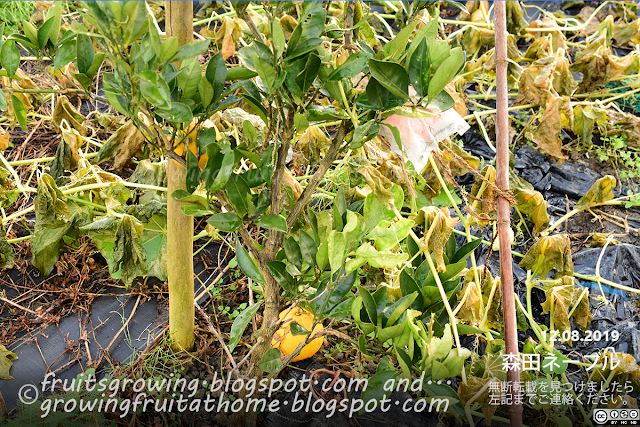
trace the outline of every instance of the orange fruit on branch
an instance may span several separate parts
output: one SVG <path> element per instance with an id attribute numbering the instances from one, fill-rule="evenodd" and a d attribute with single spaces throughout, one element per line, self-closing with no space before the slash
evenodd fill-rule
<path id="1" fill-rule="evenodd" d="M 198 156 L 197 137 L 197 132 L 194 128 L 198 120 L 195 119 L 188 128 L 177 132 L 177 140 L 181 140 L 188 141 L 188 148 L 194 155 Z M 216 133 L 216 140 L 219 141 L 221 136 L 215 124 L 209 120 L 207 120 L 203 123 L 202 128 L 214 128 Z M 184 150 L 185 142 L 181 142 L 173 149 L 178 156 L 183 156 L 185 149 Z M 208 160 L 208 156 L 207 153 L 203 153 L 199 158 L 199 168 L 204 169 Z"/>
<path id="2" fill-rule="evenodd" d="M 282 327 L 275 333 L 272 339 L 272 348 L 279 348 L 283 355 L 288 356 L 296 349 L 298 345 L 306 340 L 308 334 L 294 335 L 291 331 L 291 325 L 294 321 L 310 332 L 314 322 L 314 315 L 306 309 L 300 307 L 296 307 L 291 310 L 287 308 L 280 313 L 279 318 L 284 320 Z M 292 360 L 294 362 L 312 357 L 321 348 L 323 341 L 323 337 L 317 337 L 303 347 L 299 355 Z M 323 329 L 323 325 L 319 322 L 310 334 L 313 334 Z"/>

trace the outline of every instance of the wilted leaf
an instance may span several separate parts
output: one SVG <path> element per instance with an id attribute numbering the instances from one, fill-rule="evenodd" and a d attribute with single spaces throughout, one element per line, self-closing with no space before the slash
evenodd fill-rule
<path id="1" fill-rule="evenodd" d="M 576 210 L 581 209 L 587 209 L 599 204 L 606 202 L 614 198 L 613 189 L 617 183 L 616 178 L 610 175 L 608 175 L 597 180 L 587 192 L 585 195 L 580 198 L 575 207 Z"/>
<path id="2" fill-rule="evenodd" d="M 640 148 L 640 118 L 630 113 L 619 112 L 614 109 L 609 109 L 607 112 L 607 119 L 606 123 L 607 127 L 606 133 L 609 137 L 616 136 L 624 138 L 627 145 L 636 148 Z"/>
<path id="3" fill-rule="evenodd" d="M 573 131 L 578 137 L 582 143 L 589 144 L 592 142 L 593 132 L 596 125 L 599 127 L 606 125 L 607 121 L 607 111 L 591 105 L 577 105 L 574 109 L 574 122 Z"/>
<path id="4" fill-rule="evenodd" d="M 557 95 L 568 96 L 572 94 L 577 85 L 570 72 L 568 60 L 566 59 L 564 50 L 560 50 L 554 55 L 545 57 L 537 60 L 524 70 L 520 79 L 518 89 L 517 104 L 529 104 L 540 105 L 544 104 L 547 99 L 557 97 Z"/>
<path id="5" fill-rule="evenodd" d="M 5 233 L 4 229 L 0 224 L 0 269 L 10 269 L 13 267 L 15 260 L 15 255 L 13 250 L 11 246 L 7 241 L 5 237 Z"/>
<path id="6" fill-rule="evenodd" d="M 612 80 L 629 75 L 637 74 L 640 70 L 640 58 L 637 54 L 631 53 L 621 58 L 617 57 L 610 52 L 608 55 L 610 66 L 610 79 Z"/>
<path id="7" fill-rule="evenodd" d="M 473 217 L 473 221 L 475 221 L 479 224 L 484 225 L 491 223 L 491 220 L 496 218 L 496 206 L 494 192 L 492 187 L 486 184 L 484 180 L 476 179 L 471 190 L 471 195 L 482 200 L 481 203 L 474 199 L 471 203 L 471 207 L 482 219 Z M 481 172 L 481 173 L 490 183 L 495 184 L 496 180 L 496 171 L 494 167 L 490 165 L 486 165 Z M 484 187 L 482 193 L 479 192 L 482 187 Z"/>
<path id="8" fill-rule="evenodd" d="M 562 153 L 562 142 L 559 136 L 563 126 L 563 121 L 573 121 L 573 113 L 570 107 L 570 103 L 568 98 L 553 97 L 548 100 L 545 112 L 537 128 L 532 132 L 527 132 L 527 137 L 537 144 L 538 150 L 547 155 L 560 159 L 564 159 L 568 158 Z"/>
<path id="9" fill-rule="evenodd" d="M 446 243 L 453 232 L 453 228 L 458 221 L 458 218 L 451 218 L 448 208 L 439 209 L 433 205 L 428 207 L 424 207 L 419 211 L 415 220 L 416 224 L 424 224 L 425 235 L 422 239 L 426 239 L 428 231 L 433 227 L 431 234 L 428 241 L 424 242 L 429 249 L 433 252 L 437 266 L 438 271 L 442 272 L 446 271 L 446 267 L 443 256 Z"/>
<path id="10" fill-rule="evenodd" d="M 52 120 L 58 132 L 61 132 L 63 120 L 67 122 L 68 126 L 72 129 L 76 130 L 80 135 L 85 136 L 87 134 L 86 130 L 82 124 L 86 118 L 76 110 L 71 104 L 69 100 L 66 96 L 62 95 L 62 96 L 57 97 L 55 108 L 52 116 Z"/>
<path id="11" fill-rule="evenodd" d="M 119 170 L 139 151 L 145 141 L 144 137 L 136 127 L 132 121 L 128 121 L 125 125 L 121 126 L 104 144 L 100 149 L 93 163 L 98 164 L 109 160 L 114 159 L 114 169 Z"/>
<path id="12" fill-rule="evenodd" d="M 469 282 L 463 291 L 467 296 L 465 301 L 457 316 L 460 319 L 465 321 L 471 325 L 477 325 L 482 318 L 483 306 L 482 296 L 479 289 L 479 286 L 473 282 Z"/>
<path id="13" fill-rule="evenodd" d="M 381 201 L 386 205 L 388 205 L 392 203 L 394 196 L 390 189 L 394 184 L 389 179 L 382 175 L 378 169 L 371 165 L 366 165 L 359 168 L 358 171 L 365 179 L 377 199 Z"/>
<path id="14" fill-rule="evenodd" d="M 1 152 L 5 150 L 9 147 L 10 141 L 10 134 L 3 129 L 5 128 L 0 128 L 0 152 Z"/>
<path id="15" fill-rule="evenodd" d="M 135 218 L 129 215 L 124 215 L 118 225 L 115 232 L 114 263 L 115 269 L 121 271 L 121 280 L 127 285 L 131 284 L 135 277 L 143 275 L 147 273 L 147 269 L 145 263 L 147 257 L 141 240 L 141 236 L 144 229 L 143 225 L 137 222 Z"/>
<path id="16" fill-rule="evenodd" d="M 566 51 L 567 47 L 565 37 L 555 19 L 547 17 L 541 20 L 536 20 L 532 22 L 528 25 L 528 28 L 536 28 L 555 29 L 552 31 L 548 31 L 544 34 L 548 34 L 551 39 L 551 45 L 552 53 L 562 49 Z"/>
<path id="17" fill-rule="evenodd" d="M 64 243 L 63 236 L 76 234 L 78 229 L 90 221 L 92 215 L 89 207 L 77 209 L 72 214 L 68 206 L 63 200 L 62 194 L 55 184 L 51 176 L 44 174 L 40 181 L 34 203 L 36 214 L 36 223 L 31 241 L 32 263 L 44 276 L 49 275 L 59 257 L 59 252 Z"/>
<path id="18" fill-rule="evenodd" d="M 617 45 L 621 46 L 631 41 L 637 44 L 640 40 L 640 18 L 635 20 L 628 23 L 620 22 L 615 23 L 613 27 L 613 38 Z"/>
<path id="19" fill-rule="evenodd" d="M 491 381 L 497 381 L 497 378 L 480 378 L 473 376 L 468 376 L 466 384 L 463 380 L 460 385 L 457 391 L 463 405 L 464 405 L 472 398 L 477 395 L 484 386 Z M 493 399 L 500 401 L 500 396 L 495 394 L 494 390 L 499 389 L 499 385 L 496 389 L 489 386 L 478 396 L 474 398 L 474 402 L 482 403 L 482 411 L 485 417 L 487 424 L 489 425 L 493 415 L 497 409 L 497 406 L 489 405 L 489 402 Z"/>
<path id="20" fill-rule="evenodd" d="M 314 164 L 319 162 L 323 157 L 324 152 L 330 147 L 330 141 L 326 134 L 317 126 L 313 125 L 308 127 L 304 134 L 299 138 L 296 147 L 305 156 L 309 163 Z"/>
<path id="21" fill-rule="evenodd" d="M 570 241 L 568 235 L 564 234 L 543 237 L 533 244 L 519 265 L 521 267 L 534 272 L 543 279 L 547 278 L 549 273 L 553 268 L 556 272 L 556 277 L 569 276 L 573 276 L 573 264 L 571 256 Z"/>
<path id="22" fill-rule="evenodd" d="M 630 378 L 637 381 L 640 377 L 640 367 L 632 355 L 622 352 L 603 352 L 597 363 L 603 366 L 596 367 L 594 370 L 594 381 L 604 381 L 613 373 L 614 376 L 624 374 L 629 374 Z"/>
<path id="23" fill-rule="evenodd" d="M 0 379 L 5 380 L 10 380 L 13 378 L 10 374 L 10 370 L 12 366 L 12 360 L 18 359 L 17 355 L 7 349 L 4 345 L 0 345 Z"/>
<path id="24" fill-rule="evenodd" d="M 591 234 L 592 240 L 588 246 L 591 247 L 603 247 L 608 241 L 608 245 L 614 245 L 621 244 L 620 240 L 614 239 L 610 239 L 611 236 L 608 234 L 595 232 Z"/>
<path id="25" fill-rule="evenodd" d="M 571 67 L 571 71 L 580 71 L 583 75 L 583 79 L 578 88 L 579 93 L 588 93 L 604 87 L 610 79 L 610 71 L 609 50 L 606 45 L 606 40 L 603 35 L 588 43 L 586 48 L 582 49 L 577 52 L 575 61 Z"/>
<path id="26" fill-rule="evenodd" d="M 569 314 L 575 290 L 575 285 L 571 283 L 569 284 L 552 286 L 548 286 L 546 293 L 547 298 L 545 302 L 541 304 L 544 314 L 548 314 L 553 310 L 554 327 L 562 334 L 563 331 L 571 331 L 571 325 L 569 319 Z M 564 277 L 557 282 L 561 283 L 572 282 L 572 277 Z"/>
<path id="27" fill-rule="evenodd" d="M 530 220 L 534 223 L 536 232 L 540 233 L 542 231 L 548 226 L 550 219 L 547 210 L 547 203 L 541 193 L 535 190 L 519 190 L 514 192 L 515 197 L 517 202 L 516 209 L 522 213 L 528 216 Z"/>

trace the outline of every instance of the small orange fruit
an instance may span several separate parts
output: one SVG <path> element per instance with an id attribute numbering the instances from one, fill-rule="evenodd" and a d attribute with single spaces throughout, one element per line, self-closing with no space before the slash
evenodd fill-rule
<path id="1" fill-rule="evenodd" d="M 282 354 L 289 356 L 297 347 L 302 342 L 306 341 L 307 335 L 293 335 L 290 330 L 290 326 L 293 320 L 309 331 L 313 327 L 314 315 L 310 312 L 300 307 L 296 307 L 291 311 L 287 308 L 280 313 L 279 318 L 283 319 L 288 310 L 285 321 L 281 328 L 275 333 L 272 342 L 272 347 L 279 348 Z M 323 341 L 323 337 L 318 337 L 303 347 L 299 355 L 291 361 L 295 361 L 294 362 L 312 357 L 321 348 Z M 315 333 L 323 328 L 322 324 L 318 323 L 311 333 Z"/>
<path id="2" fill-rule="evenodd" d="M 198 120 L 194 119 L 190 126 L 185 130 L 179 131 L 178 135 L 181 140 L 187 134 L 188 146 L 190 151 L 197 156 L 198 155 L 198 151 L 196 143 L 197 133 L 194 127 Z M 216 140 L 220 141 L 221 136 L 217 128 L 210 120 L 206 120 L 203 125 L 203 128 L 207 128 L 214 127 L 216 134 Z M 199 168 L 204 169 L 208 160 L 208 155 L 204 152 L 199 158 Z M 181 143 L 175 147 L 174 151 L 179 156 L 183 156 L 184 152 L 184 143 Z"/>

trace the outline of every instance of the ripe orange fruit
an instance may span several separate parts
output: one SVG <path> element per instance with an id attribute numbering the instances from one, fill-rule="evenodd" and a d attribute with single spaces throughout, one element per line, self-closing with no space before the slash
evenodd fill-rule
<path id="1" fill-rule="evenodd" d="M 302 342 L 306 340 L 307 335 L 293 335 L 290 330 L 290 324 L 294 321 L 309 331 L 313 327 L 314 315 L 310 312 L 300 307 L 295 307 L 286 317 L 285 322 L 279 330 L 274 335 L 272 342 L 272 347 L 279 348 L 282 354 L 289 356 L 297 347 Z M 323 337 L 318 337 L 303 347 L 299 355 L 291 361 L 295 361 L 294 362 L 312 357 L 321 348 L 323 341 Z M 322 324 L 318 323 L 311 333 L 315 333 L 323 328 Z M 280 313 L 279 318 L 282 320 L 289 309 L 287 308 Z"/>

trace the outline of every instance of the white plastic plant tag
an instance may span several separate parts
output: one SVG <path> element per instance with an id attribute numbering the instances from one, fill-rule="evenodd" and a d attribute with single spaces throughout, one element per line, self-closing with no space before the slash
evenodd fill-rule
<path id="1" fill-rule="evenodd" d="M 382 122 L 397 128 L 401 139 L 401 145 L 407 156 L 408 160 L 412 162 L 417 172 L 422 171 L 427 164 L 429 153 L 437 148 L 439 142 L 456 133 L 463 135 L 471 126 L 452 108 L 432 117 L 413 118 L 398 114 L 391 115 Z M 402 157 L 402 151 L 396 141 L 390 128 L 383 125 L 380 129 L 379 134 L 386 142 L 391 150 Z"/>

